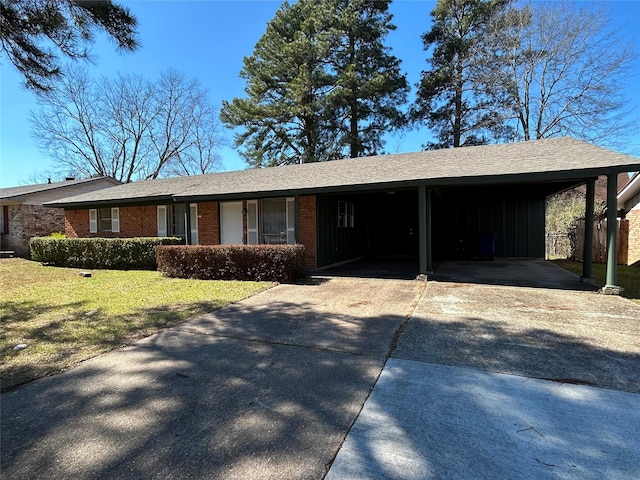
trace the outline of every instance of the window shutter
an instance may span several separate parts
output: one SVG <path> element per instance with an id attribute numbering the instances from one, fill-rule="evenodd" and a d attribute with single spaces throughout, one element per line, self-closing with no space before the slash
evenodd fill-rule
<path id="1" fill-rule="evenodd" d="M 98 229 L 98 224 L 97 226 L 98 220 L 97 209 L 90 209 L 89 212 L 89 229 L 90 233 L 97 233 Z"/>
<path id="2" fill-rule="evenodd" d="M 248 200 L 246 204 L 247 212 L 247 244 L 254 245 L 259 243 L 258 234 L 258 200 Z"/>
<path id="3" fill-rule="evenodd" d="M 165 205 L 157 205 L 157 211 L 158 237 L 167 237 L 167 210 Z"/>
<path id="4" fill-rule="evenodd" d="M 295 204 L 294 206 L 295 198 L 286 198 L 286 217 L 287 239 L 287 244 L 296 244 L 295 233 Z"/>
<path id="5" fill-rule="evenodd" d="M 190 223 L 191 245 L 199 245 L 198 232 L 198 207 L 197 203 L 191 203 L 190 206 Z"/>
<path id="6" fill-rule="evenodd" d="M 111 208 L 111 231 L 114 232 L 120 232 L 119 215 L 119 208 L 117 207 L 113 207 L 115 208 Z"/>

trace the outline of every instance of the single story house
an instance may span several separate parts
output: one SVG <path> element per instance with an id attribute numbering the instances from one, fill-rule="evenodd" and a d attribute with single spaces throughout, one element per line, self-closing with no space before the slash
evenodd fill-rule
<path id="1" fill-rule="evenodd" d="M 118 181 L 110 177 L 97 177 L 85 179 L 78 179 L 68 178 L 64 181 L 4 188 L 0 188 L 0 242 L 2 251 L 12 250 L 17 255 L 29 255 L 29 240 L 34 236 L 45 236 L 55 232 L 65 232 L 65 217 L 63 208 L 46 208 L 41 205 L 46 202 L 56 201 L 63 198 L 119 185 Z"/>
<path id="2" fill-rule="evenodd" d="M 640 172 L 636 172 L 630 180 L 619 192 L 617 196 L 617 208 L 622 218 L 628 221 L 626 234 L 627 236 L 627 265 L 635 265 L 640 266 Z"/>
<path id="3" fill-rule="evenodd" d="M 306 266 L 312 270 L 369 255 L 415 256 L 422 274 L 432 274 L 434 259 L 465 256 L 533 257 L 545 258 L 545 197 L 587 182 L 588 195 L 593 199 L 596 177 L 608 174 L 608 189 L 615 199 L 618 173 L 639 170 L 640 160 L 570 138 L 557 138 L 526 142 L 376 156 L 325 162 L 153 180 L 126 184 L 49 203 L 52 207 L 65 208 L 66 234 L 71 237 L 182 236 L 188 244 L 234 244 L 303 243 L 306 250 Z"/>

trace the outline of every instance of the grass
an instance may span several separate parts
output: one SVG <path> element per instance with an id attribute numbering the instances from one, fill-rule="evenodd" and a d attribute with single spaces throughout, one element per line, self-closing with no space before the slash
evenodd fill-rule
<path id="1" fill-rule="evenodd" d="M 43 266 L 38 263 L 22 259 L 1 259 L 0 264 L 0 289 L 2 296 L 0 303 L 0 368 L 1 390 L 5 391 L 33 379 L 61 372 L 86 359 L 131 343 L 136 340 L 184 322 L 200 314 L 219 308 L 266 289 L 274 284 L 266 282 L 213 281 L 174 279 L 168 278 L 155 271 L 124 271 L 94 270 L 90 279 L 80 276 L 81 270 Z M 26 348 L 19 350 L 13 348 L 20 344 L 27 344 Z"/>
<path id="2" fill-rule="evenodd" d="M 623 288 L 621 296 L 632 300 L 640 304 L 640 268 L 633 266 L 618 265 L 617 272 L 617 285 Z M 569 260 L 553 260 L 553 262 L 561 267 L 578 275 L 582 275 L 582 263 Z M 597 284 L 601 286 L 605 285 L 606 281 L 606 264 L 592 264 L 592 273 Z"/>

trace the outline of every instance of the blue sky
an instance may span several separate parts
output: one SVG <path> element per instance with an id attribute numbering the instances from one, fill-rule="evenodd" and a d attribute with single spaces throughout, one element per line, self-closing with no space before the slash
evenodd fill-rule
<path id="1" fill-rule="evenodd" d="M 98 36 L 91 50 L 93 63 L 84 64 L 90 73 L 97 76 L 113 76 L 117 73 L 138 73 L 153 79 L 166 69 L 173 68 L 197 80 L 208 89 L 212 100 L 216 103 L 243 95 L 244 81 L 238 76 L 244 57 L 251 54 L 255 44 L 265 31 L 266 25 L 282 2 L 269 0 L 134 1 L 118 0 L 121 4 L 126 5 L 138 19 L 141 48 L 134 53 L 118 53 L 106 37 Z M 22 79 L 4 58 L 0 58 L 0 186 L 5 187 L 25 184 L 33 174 L 53 169 L 52 160 L 36 148 L 29 119 L 30 111 L 38 108 L 33 94 L 22 87 Z M 395 0 L 390 7 L 397 30 L 389 35 L 387 43 L 402 61 L 402 66 L 412 87 L 410 101 L 415 94 L 415 85 L 425 64 L 426 54 L 423 50 L 420 35 L 430 27 L 430 13 L 436 1 Z M 610 1 L 613 20 L 626 38 L 640 46 L 640 0 Z M 421 129 L 388 136 L 385 150 L 390 153 L 417 151 L 428 139 L 428 130 Z M 245 168 L 245 164 L 233 147 L 223 149 L 223 170 L 236 170 Z M 640 87 L 628 86 L 634 112 L 640 111 Z M 632 148 L 636 152 L 640 151 L 640 126 Z M 228 141 L 232 145 L 232 132 L 228 132 Z M 640 85 L 640 74 L 634 80 Z"/>

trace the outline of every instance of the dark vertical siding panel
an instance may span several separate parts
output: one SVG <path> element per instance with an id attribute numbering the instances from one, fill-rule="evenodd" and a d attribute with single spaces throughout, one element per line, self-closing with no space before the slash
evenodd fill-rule
<path id="1" fill-rule="evenodd" d="M 504 202 L 499 200 L 491 200 L 491 231 L 495 233 L 495 240 L 496 256 L 505 256 L 504 249 Z"/>
<path id="2" fill-rule="evenodd" d="M 504 217 L 505 225 L 504 240 L 505 252 L 504 256 L 509 257 L 517 256 L 515 247 L 517 239 L 516 231 L 517 227 L 517 201 L 504 201 Z"/>
<path id="3" fill-rule="evenodd" d="M 536 258 L 544 258 L 545 254 L 545 203 L 544 199 L 531 200 L 531 206 L 530 210 L 531 214 L 530 229 L 530 251 L 529 256 Z"/>

